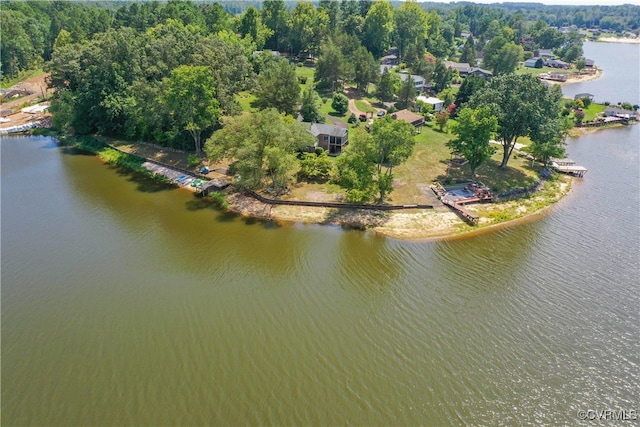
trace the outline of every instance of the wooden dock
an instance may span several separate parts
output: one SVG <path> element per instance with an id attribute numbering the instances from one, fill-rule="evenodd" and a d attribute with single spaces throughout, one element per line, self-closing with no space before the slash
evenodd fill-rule
<path id="1" fill-rule="evenodd" d="M 567 174 L 582 178 L 587 171 L 586 167 L 576 165 L 574 161 L 570 159 L 553 159 L 551 162 L 551 167 L 553 167 L 556 171 Z"/>
<path id="2" fill-rule="evenodd" d="M 479 221 L 479 216 L 476 214 L 468 210 L 461 205 L 457 203 L 442 199 L 443 204 L 449 207 L 459 216 L 466 222 L 471 225 L 477 225 Z"/>

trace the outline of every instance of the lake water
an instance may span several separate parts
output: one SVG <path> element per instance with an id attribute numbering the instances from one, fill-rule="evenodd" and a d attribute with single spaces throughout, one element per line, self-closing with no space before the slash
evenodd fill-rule
<path id="1" fill-rule="evenodd" d="M 577 93 L 590 93 L 595 95 L 594 100 L 600 103 L 609 102 L 613 104 L 620 102 L 628 102 L 633 105 L 640 105 L 640 57 L 640 44 L 619 44 L 596 42 L 585 42 L 583 47 L 585 57 L 594 60 L 596 65 L 604 71 L 599 79 L 563 86 L 563 92 L 565 96 L 573 98 Z"/>
<path id="2" fill-rule="evenodd" d="M 640 411 L 640 326 L 638 277 L 640 272 L 640 125 L 593 133 L 568 142 L 569 156 L 590 170 L 584 179 L 576 182 L 570 194 L 539 220 L 464 239 L 436 242 L 407 242 L 319 225 L 280 226 L 226 215 L 182 190 L 168 189 L 101 163 L 97 158 L 57 147 L 49 137 L 10 137 L 1 140 L 2 423 L 9 425 L 595 425 L 581 420 L 577 411 Z"/>

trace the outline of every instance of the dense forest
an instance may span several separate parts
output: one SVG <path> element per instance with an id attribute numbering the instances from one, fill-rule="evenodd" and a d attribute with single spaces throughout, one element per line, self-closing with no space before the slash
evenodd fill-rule
<path id="1" fill-rule="evenodd" d="M 302 24 L 313 25 L 312 21 L 298 21 L 297 27 L 289 21 L 294 11 L 299 9 L 298 2 L 227 1 L 216 3 L 208 1 L 183 2 L 172 0 L 167 2 L 147 1 L 142 2 L 120 1 L 72 2 L 64 1 L 4 1 L 0 12 L 1 60 L 0 77 L 16 75 L 19 71 L 33 67 L 51 59 L 55 41 L 63 28 L 68 33 L 72 42 L 88 41 L 94 34 L 124 27 L 131 27 L 141 32 L 171 19 L 200 27 L 205 33 L 214 33 L 224 29 L 236 32 L 249 23 L 239 18 L 249 10 L 257 12 L 268 33 L 266 47 L 272 49 L 299 49 L 295 42 Z M 432 3 L 417 3 L 421 8 L 430 13 L 431 27 L 431 49 L 426 49 L 435 54 L 442 53 L 442 40 L 435 40 L 437 32 L 449 44 L 464 31 L 470 31 L 476 39 L 490 40 L 501 26 L 508 25 L 515 30 L 517 36 L 522 36 L 532 25 L 556 27 L 596 28 L 602 30 L 618 32 L 628 31 L 638 34 L 640 27 L 640 7 L 632 5 L 606 6 L 549 6 L 525 2 L 488 5 Z M 367 0 L 322 0 L 310 3 L 313 9 L 326 12 L 326 25 L 322 19 L 317 24 L 328 26 L 329 34 L 340 30 L 359 35 L 362 41 L 371 35 L 371 22 L 365 26 L 365 19 L 374 2 Z M 403 2 L 388 2 L 392 9 L 397 10 Z M 369 49 L 375 54 L 376 46 L 368 45 Z"/>
<path id="2" fill-rule="evenodd" d="M 302 2 L 267 0 L 260 2 L 199 2 L 172 0 L 164 2 L 120 2 L 12 1 L 3 4 L 0 14 L 2 43 L 1 62 L 2 77 L 14 77 L 24 70 L 40 67 L 51 73 L 49 85 L 56 90 L 51 109 L 57 130 L 79 134 L 94 133 L 150 142 L 220 158 L 232 154 L 238 166 L 245 155 L 252 166 L 243 169 L 264 171 L 259 177 L 242 176 L 255 185 L 269 174 L 274 184 L 287 181 L 273 171 L 290 171 L 291 155 L 300 148 L 305 132 L 288 132 L 300 136 L 299 142 L 281 138 L 283 126 L 293 129 L 296 123 L 275 118 L 280 114 L 294 116 L 300 113 L 307 122 L 322 121 L 319 91 L 325 100 L 332 97 L 332 108 L 345 114 L 348 100 L 342 92 L 346 86 L 365 94 L 372 87 L 377 102 L 395 101 L 395 108 L 416 108 L 414 76 L 422 77 L 450 108 L 439 116 L 454 115 L 458 106 L 462 117 L 485 118 L 489 111 L 462 110 L 464 106 L 479 107 L 479 100 L 501 87 L 510 87 L 520 98 L 536 94 L 529 111 L 522 112 L 522 125 L 514 135 L 505 135 L 503 164 L 505 168 L 516 137 L 526 135 L 557 148 L 562 123 L 554 121 L 559 115 L 559 95 L 533 79 L 510 77 L 522 61 L 547 48 L 569 63 L 581 58 L 583 35 L 576 30 L 583 26 L 638 31 L 640 6 L 587 7 L 555 7 L 532 4 L 516 4 L 489 6 L 357 0 Z M 393 166 L 409 157 L 412 147 L 411 131 L 394 121 L 378 120 L 370 135 L 356 133 L 349 151 L 338 163 L 342 182 L 352 182 L 352 200 L 369 200 L 377 192 L 381 201 L 390 190 Z M 450 60 L 479 65 L 493 72 L 495 83 L 485 85 L 484 79 L 461 78 L 444 64 Z M 380 72 L 380 60 L 391 48 L 408 76 L 403 82 L 397 72 Z M 488 121 L 484 130 L 456 128 L 462 134 L 487 134 L 504 131 L 506 123 Z M 237 140 L 231 129 L 248 133 L 237 141 L 252 141 L 251 132 L 263 132 L 260 144 L 249 147 L 239 143 L 229 147 L 224 141 Z M 239 95 L 253 97 L 254 118 L 247 120 Z M 299 68 L 312 64 L 313 85 L 305 85 L 307 77 L 299 74 Z M 321 167 L 319 158 L 307 157 L 313 174 Z M 376 178 L 363 187 L 364 178 L 353 174 L 358 170 Z M 491 113 L 498 117 L 503 106 L 495 105 Z M 218 148 L 203 144 L 211 137 Z M 538 99 L 548 99 L 545 105 L 534 106 Z M 265 124 L 266 129 L 256 129 L 255 121 Z M 453 81 L 462 84 L 454 91 L 450 86 Z M 554 124 L 542 131 L 542 122 Z"/>

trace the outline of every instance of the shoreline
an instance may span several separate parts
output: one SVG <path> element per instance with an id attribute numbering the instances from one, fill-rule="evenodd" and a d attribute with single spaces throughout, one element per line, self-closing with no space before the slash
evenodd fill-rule
<path id="1" fill-rule="evenodd" d="M 500 229 L 535 220 L 547 214 L 555 204 L 569 194 L 574 178 L 560 173 L 556 179 L 541 181 L 540 189 L 534 193 L 512 200 L 492 203 L 467 205 L 466 208 L 480 215 L 481 219 L 479 224 L 472 226 L 467 224 L 455 213 L 445 206 L 426 210 L 412 210 L 390 211 L 308 207 L 304 206 L 272 205 L 261 202 L 234 189 L 223 190 L 215 193 L 224 195 L 218 202 L 220 208 L 246 218 L 269 221 L 285 225 L 303 224 L 312 225 L 328 225 L 339 226 L 347 230 L 358 230 L 372 232 L 377 235 L 400 240 L 413 241 L 440 241 L 471 237 Z M 118 159 L 118 164 L 163 181 L 179 190 L 184 190 L 194 193 L 194 189 L 177 185 L 168 177 L 156 169 L 147 167 L 148 162 L 140 162 L 143 171 L 131 166 L 139 162 L 128 162 L 127 159 L 147 159 L 136 154 L 123 152 L 124 157 Z M 61 145 L 68 145 L 93 152 L 105 163 L 112 163 L 109 158 L 101 155 L 101 148 L 86 141 L 46 132 L 45 135 L 51 136 L 58 140 Z M 110 147 L 92 136 L 91 139 L 104 147 Z"/>
<path id="2" fill-rule="evenodd" d="M 485 204 L 466 205 L 467 208 L 483 215 L 479 225 L 471 226 L 465 223 L 461 218 L 448 208 L 436 208 L 432 210 L 414 211 L 367 211 L 346 209 L 312 208 L 296 206 L 268 205 L 236 191 L 225 193 L 229 211 L 241 216 L 275 222 L 284 225 L 304 224 L 309 225 L 334 225 L 349 230 L 369 231 L 384 237 L 408 241 L 441 241 L 471 237 L 501 229 L 536 220 L 550 213 L 552 207 L 570 193 L 574 178 L 562 175 L 558 181 L 544 181 L 558 183 L 557 188 L 542 189 L 528 196 L 508 201 Z M 516 217 L 503 220 L 499 218 L 502 213 Z M 493 213 L 497 215 L 497 219 L 489 217 Z"/>
<path id="3" fill-rule="evenodd" d="M 620 37 L 601 37 L 594 41 L 596 42 L 611 43 L 633 44 L 640 44 L 640 38 Z"/>
<path id="4" fill-rule="evenodd" d="M 603 70 L 597 67 L 596 73 L 592 74 L 585 74 L 578 77 L 574 75 L 569 77 L 567 81 L 558 83 L 561 87 L 566 86 L 573 84 L 581 83 L 598 79 L 603 76 Z"/>

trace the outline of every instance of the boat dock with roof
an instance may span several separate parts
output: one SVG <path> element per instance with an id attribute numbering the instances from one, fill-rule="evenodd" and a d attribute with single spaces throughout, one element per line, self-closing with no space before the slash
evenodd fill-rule
<path id="1" fill-rule="evenodd" d="M 573 175 L 579 177 L 583 177 L 585 173 L 586 175 L 587 169 L 582 166 L 576 165 L 574 161 L 570 159 L 552 159 L 551 163 L 551 167 L 559 172 Z"/>

